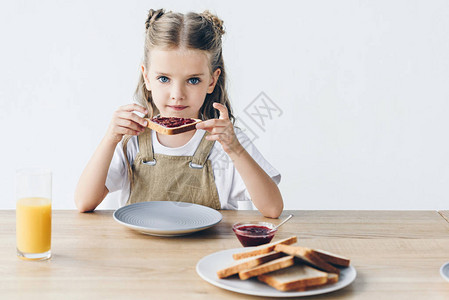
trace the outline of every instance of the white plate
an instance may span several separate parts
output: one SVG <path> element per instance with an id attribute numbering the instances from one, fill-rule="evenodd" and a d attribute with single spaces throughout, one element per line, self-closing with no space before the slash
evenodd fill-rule
<path id="1" fill-rule="evenodd" d="M 114 219 L 121 224 L 130 228 L 146 234 L 158 236 L 179 236 L 203 230 L 209 228 L 218 223 L 222 220 L 222 216 L 220 212 L 208 207 L 196 204 L 180 202 L 164 201 L 152 201 L 133 204 L 122 207 L 115 211 L 113 215 Z"/>
<path id="2" fill-rule="evenodd" d="M 327 293 L 344 288 L 353 282 L 356 277 L 356 271 L 354 267 L 350 266 L 347 268 L 341 268 L 339 280 L 337 283 L 315 288 L 305 291 L 300 291 L 282 292 L 275 289 L 266 284 L 259 281 L 255 278 L 245 280 L 241 280 L 237 277 L 235 277 L 224 279 L 219 279 L 216 274 L 217 271 L 224 268 L 233 262 L 232 254 L 246 250 L 249 248 L 235 248 L 216 252 L 203 258 L 197 263 L 196 270 L 200 277 L 206 281 L 218 287 L 228 290 L 244 294 L 268 297 L 292 297 L 307 296 Z"/>
<path id="3" fill-rule="evenodd" d="M 447 262 L 441 266 L 440 271 L 441 276 L 446 280 L 449 281 L 449 262 Z"/>

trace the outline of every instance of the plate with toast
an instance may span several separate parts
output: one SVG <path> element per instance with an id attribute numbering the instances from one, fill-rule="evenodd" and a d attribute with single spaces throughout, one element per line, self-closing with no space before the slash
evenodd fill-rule
<path id="1" fill-rule="evenodd" d="M 197 263 L 196 270 L 200 277 L 206 281 L 218 287 L 235 292 L 251 295 L 269 297 L 295 297 L 315 295 L 327 293 L 341 289 L 352 283 L 356 277 L 356 271 L 348 258 L 327 251 L 298 246 L 296 237 L 290 237 L 285 239 L 255 247 L 229 249 L 213 253 L 203 258 Z"/>
<path id="2" fill-rule="evenodd" d="M 120 208 L 115 211 L 113 215 L 114 219 L 119 223 L 129 228 L 148 235 L 161 236 L 182 236 L 209 228 L 219 223 L 222 219 L 222 214 L 216 210 L 202 205 L 190 203 L 169 201 L 150 201 L 131 204 Z"/>

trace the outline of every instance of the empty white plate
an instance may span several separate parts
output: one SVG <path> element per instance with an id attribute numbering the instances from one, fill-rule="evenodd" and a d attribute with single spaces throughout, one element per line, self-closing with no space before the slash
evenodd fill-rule
<path id="1" fill-rule="evenodd" d="M 449 281 L 449 262 L 446 262 L 448 263 L 443 264 L 440 269 L 440 273 L 443 278 L 448 281 Z"/>
<path id="2" fill-rule="evenodd" d="M 114 219 L 121 224 L 127 227 L 149 235 L 162 236 L 180 236 L 210 228 L 221 221 L 222 217 L 221 213 L 214 209 L 204 206 L 190 203 L 166 201 L 152 201 L 133 204 L 122 207 L 115 211 L 113 215 Z"/>

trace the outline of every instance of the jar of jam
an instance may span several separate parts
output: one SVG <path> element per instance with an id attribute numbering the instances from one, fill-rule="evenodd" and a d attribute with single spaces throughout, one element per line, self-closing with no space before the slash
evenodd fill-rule
<path id="1" fill-rule="evenodd" d="M 232 228 L 237 237 L 241 243 L 244 247 L 257 246 L 269 243 L 273 238 L 277 230 L 274 224 L 266 222 L 242 222 L 234 224 Z"/>

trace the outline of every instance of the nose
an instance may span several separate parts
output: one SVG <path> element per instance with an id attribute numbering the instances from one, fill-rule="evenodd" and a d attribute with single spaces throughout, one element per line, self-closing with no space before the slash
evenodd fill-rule
<path id="1" fill-rule="evenodd" d="M 184 100 L 185 98 L 185 93 L 184 88 L 182 84 L 174 84 L 171 90 L 171 99 L 174 100 Z"/>

